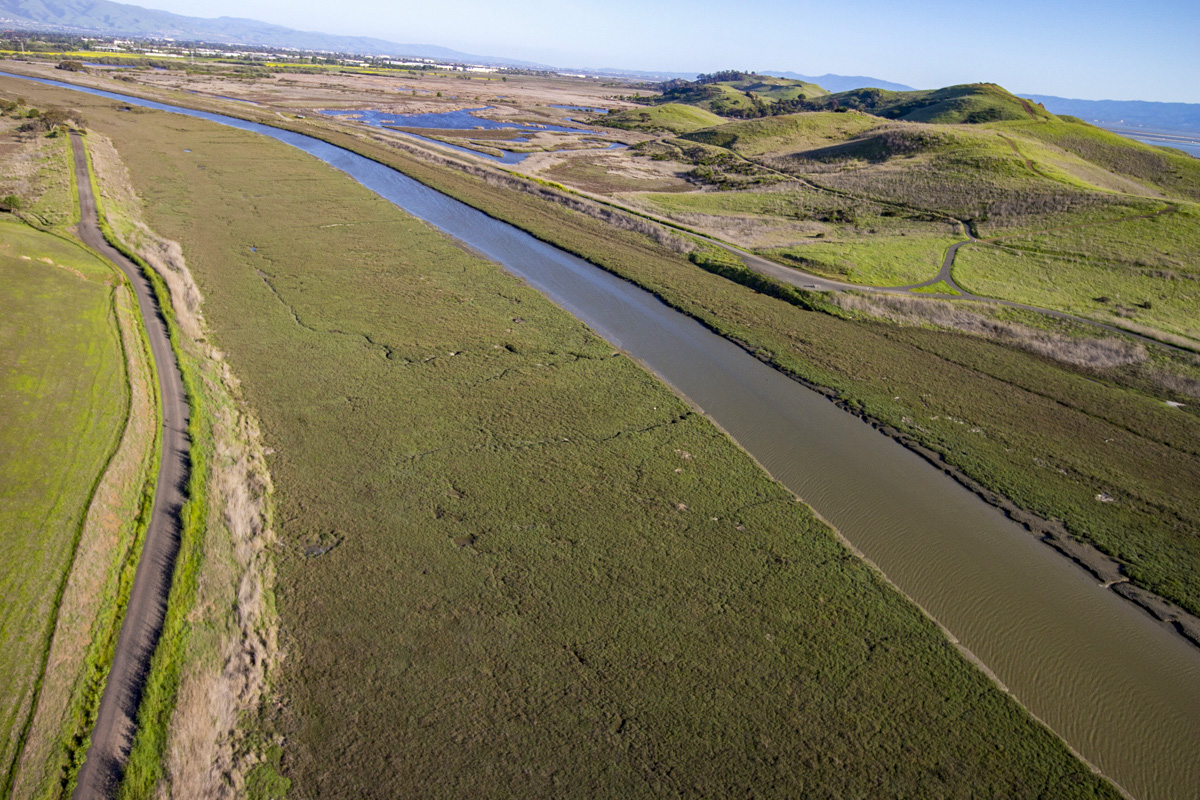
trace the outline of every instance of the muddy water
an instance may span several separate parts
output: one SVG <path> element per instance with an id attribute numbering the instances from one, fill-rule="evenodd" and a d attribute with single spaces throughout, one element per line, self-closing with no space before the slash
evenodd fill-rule
<path id="1" fill-rule="evenodd" d="M 775 476 L 802 497 L 981 660 L 1018 699 L 1092 763 L 1135 797 L 1153 800 L 1200 798 L 1200 651 L 1113 593 L 925 462 L 818 395 L 803 388 L 629 284 L 374 162 L 311 138 L 229 118 L 93 91 L 126 102 L 197 116 L 267 135 L 302 149 L 344 171 L 370 189 L 498 261 L 647 366 L 706 411 Z"/>

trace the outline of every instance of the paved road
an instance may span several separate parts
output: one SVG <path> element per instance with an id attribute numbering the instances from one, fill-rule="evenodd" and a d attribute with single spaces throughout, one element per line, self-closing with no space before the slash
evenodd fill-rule
<path id="1" fill-rule="evenodd" d="M 101 701 L 89 749 L 73 796 L 74 800 L 99 800 L 113 797 L 128 754 L 135 726 L 134 722 L 151 658 L 160 635 L 180 539 L 180 519 L 190 461 L 190 444 L 187 432 L 189 412 L 178 367 L 152 287 L 139 268 L 107 243 L 99 228 L 96 206 L 90 183 L 82 137 L 71 134 L 82 217 L 77 231 L 81 239 L 124 272 L 134 289 L 151 346 L 163 413 L 161 459 L 151 519 L 135 577 L 126 615 L 118 640 L 115 655 Z"/>

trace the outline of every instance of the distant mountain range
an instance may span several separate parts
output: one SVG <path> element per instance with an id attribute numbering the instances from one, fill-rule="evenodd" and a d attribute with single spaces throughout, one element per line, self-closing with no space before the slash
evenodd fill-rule
<path id="1" fill-rule="evenodd" d="M 833 74 L 826 74 L 818 76 L 803 75 L 795 72 L 773 71 L 767 71 L 762 74 L 814 83 L 831 92 L 836 93 L 861 88 L 876 88 L 894 91 L 912 91 L 914 87 L 866 76 L 849 76 Z"/>
<path id="2" fill-rule="evenodd" d="M 912 87 L 871 77 L 828 74 L 817 76 L 807 76 L 792 72 L 766 70 L 756 72 L 761 75 L 778 77 L 814 83 L 831 92 L 837 92 L 860 88 L 878 88 L 899 91 L 911 90 Z M 698 72 L 648 71 L 611 68 L 591 69 L 561 70 L 565 72 L 576 72 L 583 74 L 628 78 L 657 82 L 675 79 L 695 80 Z"/>
<path id="3" fill-rule="evenodd" d="M 1096 122 L 1111 126 L 1121 126 L 1125 128 L 1144 128 L 1191 133 L 1200 133 L 1200 104 L 1139 101 L 1085 100 L 1031 94 L 1022 96 L 1042 104 L 1049 111 L 1055 114 L 1076 116 L 1089 122 Z"/>
<path id="4" fill-rule="evenodd" d="M 0 0 L 0 28 L 79 34 L 149 38 L 162 38 L 233 45 L 248 45 L 367 55 L 409 56 L 447 61 L 546 69 L 545 65 L 505 58 L 469 54 L 434 45 L 398 43 L 370 37 L 344 36 L 302 31 L 248 19 L 225 17 L 211 19 L 185 16 L 107 0 Z"/>
<path id="5" fill-rule="evenodd" d="M 393 42 L 376 38 L 327 34 L 298 30 L 248 19 L 225 17 L 212 19 L 186 16 L 107 0 L 0 0 L 0 28 L 103 36 L 162 39 L 322 51 L 348 54 L 406 56 L 446 61 L 549 70 L 547 65 L 500 57 L 469 54 L 436 45 Z M 1024 96 L 1042 104 L 1052 113 L 1070 115 L 1106 125 L 1194 133 L 1200 133 L 1200 104 L 1102 100 L 1096 101 L 1030 94 Z M 829 74 L 814 76 L 788 71 L 764 71 L 760 74 L 810 82 L 834 93 L 868 87 L 899 91 L 912 90 L 909 86 L 872 77 Z M 559 71 L 638 79 L 657 82 L 674 78 L 695 79 L 695 72 L 642 71 L 610 68 L 563 70 Z"/>
<path id="6" fill-rule="evenodd" d="M 0 28 L 73 34 L 87 34 L 118 37 L 145 38 L 284 48 L 375 56 L 409 56 L 447 61 L 538 69 L 554 69 L 546 65 L 501 57 L 474 55 L 435 45 L 400 43 L 369 37 L 335 35 L 299 30 L 249 19 L 228 17 L 210 18 L 193 17 L 107 0 L 0 0 Z M 815 77 L 789 72 L 763 72 L 762 74 L 801 80 L 817 84 L 832 92 L 865 87 L 906 90 L 911 87 L 870 77 L 827 74 Z M 615 68 L 579 68 L 560 71 L 603 76 L 630 78 L 657 82 L 674 78 L 695 79 L 696 72 L 639 71 Z"/>

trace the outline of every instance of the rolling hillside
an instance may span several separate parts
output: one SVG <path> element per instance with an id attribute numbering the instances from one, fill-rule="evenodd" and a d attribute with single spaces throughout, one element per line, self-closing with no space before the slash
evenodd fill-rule
<path id="1" fill-rule="evenodd" d="M 827 95 L 827 90 L 808 82 L 751 73 L 729 71 L 698 76 L 696 81 L 670 81 L 663 84 L 663 93 L 657 101 L 663 103 L 679 103 L 696 106 L 722 116 L 763 116 L 775 109 Z"/>
<path id="2" fill-rule="evenodd" d="M 724 120 L 712 112 L 700 107 L 678 103 L 666 103 L 666 104 L 644 108 L 631 109 L 615 114 L 611 114 L 601 121 L 607 126 L 629 130 L 656 131 L 666 131 L 678 134 L 683 134 L 721 124 Z"/>
<path id="3" fill-rule="evenodd" d="M 984 83 L 953 86 L 940 89 L 903 92 L 896 92 L 878 89 L 858 89 L 813 99 L 809 106 L 814 110 L 836 110 L 840 108 L 851 108 L 889 119 L 931 123 L 966 123 L 970 124 L 1006 120 L 1049 119 L 1053 116 L 1040 106 L 1017 97 L 997 85 Z"/>

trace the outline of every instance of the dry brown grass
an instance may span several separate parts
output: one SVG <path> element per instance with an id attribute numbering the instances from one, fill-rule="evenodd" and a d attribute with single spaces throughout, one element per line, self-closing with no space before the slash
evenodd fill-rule
<path id="1" fill-rule="evenodd" d="M 671 218 L 686 226 L 747 249 L 790 246 L 811 242 L 814 234 L 826 232 L 830 227 L 820 222 L 808 220 L 796 221 L 758 216 L 716 215 L 697 212 L 676 212 L 671 213 Z"/>
<path id="2" fill-rule="evenodd" d="M 231 611 L 215 658 L 200 652 L 183 676 L 169 734 L 166 770 L 168 778 L 157 790 L 160 797 L 195 798 L 234 798 L 243 796 L 244 776 L 257 757 L 240 752 L 238 727 L 240 714 L 257 708 L 266 685 L 267 670 L 277 657 L 277 631 L 264 597 L 275 575 L 266 547 L 275 539 L 269 524 L 270 478 L 266 468 L 256 423 L 231 396 L 237 384 L 221 361 L 221 386 L 209 386 L 209 398 L 222 398 L 214 413 L 214 450 L 210 524 L 223 525 L 227 535 L 206 543 L 206 564 L 200 578 L 197 609 Z"/>
<path id="3" fill-rule="evenodd" d="M 128 247 L 136 252 L 162 276 L 168 287 L 176 317 L 186 336 L 193 341 L 201 340 L 204 323 L 200 308 L 203 299 L 186 267 L 179 244 L 156 236 L 136 215 L 140 205 L 131 187 L 126 170 L 110 140 L 97 132 L 89 136 L 89 149 L 103 199 L 107 208 L 115 207 L 121 209 L 127 224 L 119 227 L 110 211 L 109 219 Z"/>
<path id="4" fill-rule="evenodd" d="M 157 236 L 140 218 L 141 205 L 111 141 L 93 133 L 90 143 L 98 180 L 111 224 L 126 246 L 144 258 L 166 281 L 178 324 L 185 336 L 184 351 L 198 366 L 204 381 L 204 398 L 213 429 L 208 526 L 196 605 L 191 615 L 194 632 L 168 734 L 165 780 L 158 787 L 158 796 L 194 799 L 241 797 L 246 773 L 258 760 L 254 748 L 240 747 L 239 723 L 243 715 L 257 708 L 267 684 L 267 676 L 278 654 L 276 621 L 266 597 L 275 578 L 268 547 L 274 541 L 269 506 L 271 486 L 256 422 L 241 399 L 238 384 L 221 352 L 207 344 L 206 327 L 200 307 L 202 299 L 177 243 Z"/>
<path id="5" fill-rule="evenodd" d="M 0 134 L 5 146 L 0 152 L 0 196 L 15 195 L 21 199 L 25 208 L 33 206 L 47 188 L 36 179 L 45 161 L 47 148 L 60 145 L 59 141 L 39 136 L 16 132 L 23 121 L 0 116 Z"/>
<path id="6" fill-rule="evenodd" d="M 1200 399 L 1200 380 L 1153 367 L 1145 366 L 1140 370 L 1140 374 L 1152 383 L 1171 393 L 1196 399 Z"/>
<path id="7" fill-rule="evenodd" d="M 571 194 L 482 165 L 471 164 L 437 154 L 413 144 L 394 138 L 371 133 L 370 138 L 394 148 L 401 149 L 428 163 L 455 169 L 480 178 L 491 186 L 517 191 L 558 204 L 601 221 L 616 228 L 646 235 L 660 245 L 674 252 L 684 254 L 691 252 L 695 247 L 690 241 L 653 222 Z"/>
<path id="8" fill-rule="evenodd" d="M 931 325 L 940 328 L 959 331 L 1005 343 L 1063 363 L 1095 369 L 1107 369 L 1130 364 L 1140 364 L 1147 360 L 1145 346 L 1114 337 L 1077 339 L 991 318 L 962 308 L 948 301 L 900 295 L 878 295 L 870 297 L 849 293 L 835 293 L 831 300 L 842 308 L 905 324 Z"/>

